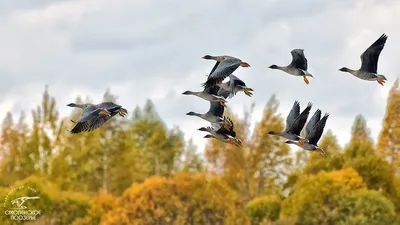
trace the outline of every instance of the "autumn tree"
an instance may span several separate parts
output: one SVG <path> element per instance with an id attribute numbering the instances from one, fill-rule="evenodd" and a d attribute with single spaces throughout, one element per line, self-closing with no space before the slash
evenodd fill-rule
<path id="1" fill-rule="evenodd" d="M 344 162 L 343 155 L 341 151 L 341 148 L 338 143 L 336 137 L 331 130 L 328 130 L 321 139 L 319 145 L 326 153 L 325 157 L 321 157 L 320 155 L 316 154 L 309 154 L 308 160 L 306 162 L 303 172 L 309 174 L 315 174 L 322 171 L 326 171 L 327 172 L 342 169 Z"/>
<path id="2" fill-rule="evenodd" d="M 347 196 L 347 194 L 359 190 L 365 190 L 366 188 L 361 178 L 354 169 L 349 168 L 344 170 L 329 172 L 330 173 L 323 172 L 313 175 L 306 175 L 299 180 L 294 187 L 293 194 L 283 201 L 281 215 L 285 219 L 291 218 L 290 219 L 294 220 L 296 225 L 331 224 L 336 224 L 332 217 L 332 213 L 340 204 L 343 198 Z"/>
<path id="3" fill-rule="evenodd" d="M 355 169 L 363 179 L 369 189 L 379 190 L 383 191 L 384 195 L 392 199 L 398 209 L 400 207 L 399 203 L 400 203 L 393 181 L 394 179 L 392 171 L 389 164 L 384 158 L 377 154 L 373 146 L 365 120 L 362 116 L 357 116 L 354 122 L 351 140 L 344 152 L 344 168 L 351 167 Z"/>
<path id="4" fill-rule="evenodd" d="M 263 196 L 255 198 L 248 203 L 245 208 L 247 214 L 251 219 L 251 221 L 253 225 L 257 225 L 261 223 L 262 221 L 266 220 L 271 221 L 275 221 L 279 219 L 280 212 L 281 206 L 281 199 L 277 196 L 273 195 L 269 195 L 267 196 Z"/>
<path id="5" fill-rule="evenodd" d="M 284 125 L 281 117 L 277 112 L 279 103 L 273 95 L 265 106 L 261 121 L 257 123 L 251 136 L 249 130 L 252 113 L 254 106 L 246 111 L 243 119 L 238 118 L 227 111 L 225 114 L 231 117 L 234 123 L 236 132 L 238 136 L 244 143 L 243 147 L 238 148 L 213 139 L 206 147 L 206 158 L 213 171 L 221 175 L 228 184 L 242 196 L 245 202 L 255 197 L 263 194 L 274 193 L 280 190 L 280 186 L 283 178 L 288 172 L 288 168 L 290 164 L 289 148 L 282 140 L 267 134 L 271 130 L 284 130 Z"/>
<path id="6" fill-rule="evenodd" d="M 396 174 L 400 174 L 400 111 L 400 98 L 399 79 L 397 79 L 389 92 L 387 102 L 386 113 L 384 117 L 382 129 L 379 136 L 377 146 L 377 150 L 381 155 L 387 159 Z"/>
<path id="7" fill-rule="evenodd" d="M 42 177 L 30 176 L 13 184 L 9 189 L 0 189 L 0 199 L 14 199 L 23 196 L 40 197 L 31 201 L 27 201 L 23 204 L 29 209 L 40 210 L 41 212 L 31 224 L 45 224 L 54 225 L 71 224 L 76 220 L 85 217 L 91 210 L 93 206 L 88 196 L 80 193 L 60 191 L 57 185 Z M 22 224 L 12 220 L 4 215 L 4 211 L 10 207 L 14 207 L 9 202 L 5 202 L 5 207 L 0 208 L 1 217 L 0 218 L 0 224 L 8 225 L 15 224 Z"/>
<path id="8" fill-rule="evenodd" d="M 376 191 L 366 190 L 362 190 L 350 194 L 341 199 L 338 206 L 334 211 L 332 217 L 335 221 L 335 224 L 352 225 L 372 225 L 391 224 L 395 224 L 395 220 L 396 220 L 394 207 L 392 202 L 391 202 L 380 193 Z"/>
<path id="9" fill-rule="evenodd" d="M 178 225 L 182 224 L 250 224 L 236 195 L 220 178 L 216 177 L 208 176 L 204 174 L 178 174 L 169 178 L 165 178 L 157 176 L 146 179 L 143 184 L 133 184 L 131 188 L 127 189 L 118 201 L 117 206 L 103 217 L 100 224 L 106 224 L 110 225 L 115 224 L 174 224 Z"/>

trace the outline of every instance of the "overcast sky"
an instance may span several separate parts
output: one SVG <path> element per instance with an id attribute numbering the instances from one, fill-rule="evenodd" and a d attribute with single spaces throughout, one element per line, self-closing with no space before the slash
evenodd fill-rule
<path id="1" fill-rule="evenodd" d="M 62 115 L 67 116 L 71 109 L 65 105 L 73 101 L 77 95 L 88 96 L 98 103 L 106 89 L 119 96 L 118 102 L 130 111 L 137 105 L 143 106 L 147 98 L 153 99 L 159 113 L 169 127 L 177 125 L 202 148 L 205 142 L 202 138 L 205 133 L 195 130 L 209 123 L 200 119 L 184 115 L 190 111 L 207 112 L 209 103 L 196 97 L 180 95 L 184 90 L 201 91 L 200 84 L 215 63 L 200 58 L 206 54 L 236 56 L 249 63 L 251 68 L 240 68 L 234 73 L 255 90 L 252 99 L 241 93 L 229 101 L 228 105 L 236 113 L 240 114 L 253 102 L 257 103 L 254 118 L 259 121 L 263 107 L 272 94 L 276 94 L 281 103 L 280 111 L 285 117 L 296 99 L 300 101 L 302 110 L 309 100 L 314 103 L 313 112 L 318 108 L 331 114 L 326 126 L 336 134 L 341 144 L 348 142 L 352 123 L 356 115 L 361 113 L 368 121 L 372 137 L 376 140 L 384 115 L 388 90 L 399 75 L 398 70 L 400 51 L 400 45 L 395 43 L 400 39 L 399 23 L 400 1 L 394 0 L 208 0 L 199 1 L 157 0 L 20 0 L 16 1 L 0 0 L 0 118 L 4 117 L 7 111 L 19 112 L 23 109 L 29 110 L 39 103 L 45 84 L 49 85 L 51 95 L 55 96 Z M 384 87 L 372 82 L 360 80 L 347 73 L 337 71 L 344 66 L 354 69 L 360 68 L 360 54 L 384 32 L 389 36 L 379 60 L 378 71 L 389 79 Z M 308 59 L 309 71 L 315 78 L 307 85 L 299 78 L 268 68 L 271 64 L 286 65 L 291 61 L 290 51 L 295 48 L 305 49 L 305 54 Z"/>

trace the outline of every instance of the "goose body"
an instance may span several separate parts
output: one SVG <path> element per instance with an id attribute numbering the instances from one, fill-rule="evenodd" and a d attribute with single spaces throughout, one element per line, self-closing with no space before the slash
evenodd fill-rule
<path id="1" fill-rule="evenodd" d="M 289 74 L 296 76 L 303 76 L 304 82 L 309 85 L 309 82 L 307 78 L 307 76 L 312 77 L 314 76 L 307 71 L 308 65 L 307 59 L 306 58 L 304 54 L 304 50 L 302 49 L 295 49 L 291 51 L 292 59 L 291 63 L 287 66 L 282 66 L 272 65 L 268 68 L 281 70 Z"/>
<path id="2" fill-rule="evenodd" d="M 297 142 L 299 141 L 287 140 L 286 143 L 289 144 L 294 144 L 304 149 L 304 150 L 313 151 L 318 151 L 321 156 L 324 156 L 325 154 L 324 150 L 319 147 L 317 143 L 321 137 L 327 120 L 329 116 L 330 115 L 326 113 L 322 119 L 321 118 L 321 111 L 318 109 L 308 123 L 306 127 L 306 140 L 302 143 Z"/>
<path id="3" fill-rule="evenodd" d="M 359 70 L 353 70 L 346 67 L 343 67 L 339 70 L 343 72 L 347 72 L 351 74 L 360 79 L 370 81 L 377 81 L 382 87 L 387 79 L 384 75 L 379 75 L 377 71 L 377 67 L 380 54 L 384 47 L 387 40 L 388 36 L 384 34 L 382 34 L 369 48 L 364 51 L 360 57 L 361 59 L 361 66 Z"/>
<path id="4" fill-rule="evenodd" d="M 77 121 L 71 121 L 76 124 L 70 132 L 74 134 L 79 133 L 85 131 L 93 131 L 101 126 L 111 118 L 118 114 L 124 118 L 127 114 L 127 110 L 116 104 L 111 102 L 104 102 L 96 105 L 92 104 L 81 104 L 71 103 L 66 106 L 77 107 L 83 109 L 83 113 L 82 114 Z"/>
<path id="5" fill-rule="evenodd" d="M 237 68 L 241 66 L 244 67 L 250 67 L 249 63 L 244 62 L 240 59 L 235 57 L 225 55 L 223 56 L 215 56 L 207 55 L 202 58 L 207 59 L 211 59 L 217 61 L 217 62 L 209 76 L 208 80 L 202 85 L 206 88 L 214 86 L 218 83 L 220 83 L 227 77 L 234 72 Z"/>
<path id="6" fill-rule="evenodd" d="M 305 139 L 300 136 L 300 133 L 304 126 L 307 120 L 310 111 L 312 106 L 312 102 L 308 103 L 307 107 L 300 114 L 300 106 L 298 101 L 295 101 L 295 102 L 291 110 L 286 119 L 286 127 L 284 131 L 283 132 L 279 132 L 271 131 L 267 134 L 280 136 L 290 140 L 297 141 L 301 144 L 303 144 L 304 140 Z"/>
<path id="7" fill-rule="evenodd" d="M 226 126 L 222 126 L 218 124 L 213 124 L 213 127 L 202 127 L 197 130 L 208 132 L 210 133 L 210 136 L 205 136 L 205 138 L 215 138 L 223 142 L 229 143 L 234 145 L 236 146 L 240 146 L 242 145 L 242 141 L 240 139 L 236 138 L 236 133 L 234 130 L 234 125 L 232 121 L 229 117 L 224 117 L 225 122 Z"/>
<path id="8" fill-rule="evenodd" d="M 253 91 L 253 89 L 247 87 L 245 83 L 240 79 L 234 75 L 230 73 L 229 78 L 230 78 L 228 82 L 223 83 L 219 83 L 216 85 L 220 87 L 220 88 L 230 92 L 229 97 L 230 98 L 231 98 L 236 95 L 237 92 L 242 91 L 248 96 L 251 97 L 252 95 L 251 91 Z"/>

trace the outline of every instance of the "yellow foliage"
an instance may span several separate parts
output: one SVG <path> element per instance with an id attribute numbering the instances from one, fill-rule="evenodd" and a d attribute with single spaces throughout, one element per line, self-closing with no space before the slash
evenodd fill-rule
<path id="1" fill-rule="evenodd" d="M 236 195 L 221 179 L 214 177 L 208 177 L 203 174 L 179 174 L 170 178 L 156 177 L 147 178 L 142 184 L 135 184 L 130 188 L 125 191 L 118 201 L 117 207 L 105 215 L 102 219 L 101 224 L 172 224 L 176 225 L 185 224 L 248 224 L 249 222 Z"/>
<path id="2" fill-rule="evenodd" d="M 294 185 L 294 193 L 282 202 L 282 207 L 281 216 L 294 219 L 298 225 L 305 224 L 309 225 L 316 224 L 329 224 L 332 211 L 339 203 L 340 199 L 349 192 L 353 191 L 367 189 L 361 178 L 354 169 L 350 168 L 327 173 L 326 172 L 322 172 L 316 175 L 307 175 Z"/>
<path id="3" fill-rule="evenodd" d="M 400 95 L 399 80 L 398 78 L 390 90 L 387 102 L 386 114 L 383 121 L 383 126 L 378 139 L 377 147 L 377 151 L 387 159 L 396 173 L 400 175 L 400 111 Z"/>

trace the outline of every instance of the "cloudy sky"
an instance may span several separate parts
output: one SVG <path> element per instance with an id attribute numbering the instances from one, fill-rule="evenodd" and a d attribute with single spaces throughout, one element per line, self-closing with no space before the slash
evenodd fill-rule
<path id="1" fill-rule="evenodd" d="M 311 100 L 315 107 L 331 114 L 326 127 L 333 130 L 342 145 L 348 141 L 352 122 L 359 112 L 366 117 L 373 139 L 377 138 L 385 110 L 387 93 L 399 73 L 396 68 L 400 54 L 400 45 L 395 42 L 400 39 L 399 23 L 400 0 L 211 0 L 195 1 L 161 0 L 22 0 L 15 1 L 0 0 L 0 118 L 8 111 L 18 112 L 32 108 L 39 103 L 45 84 L 49 85 L 51 94 L 56 97 L 61 114 L 68 115 L 71 109 L 65 105 L 74 100 L 77 95 L 88 96 L 96 102 L 100 101 L 106 89 L 119 96 L 118 103 L 131 111 L 137 105 L 143 105 L 148 97 L 155 102 L 159 113 L 169 126 L 178 125 L 185 131 L 186 138 L 192 137 L 201 148 L 204 144 L 203 133 L 196 129 L 209 123 L 196 118 L 185 116 L 188 111 L 206 112 L 209 106 L 207 102 L 195 97 L 180 95 L 185 90 L 201 90 L 200 83 L 205 82 L 205 76 L 215 63 L 200 58 L 206 54 L 236 56 L 249 63 L 251 68 L 240 68 L 234 73 L 255 90 L 252 99 L 242 94 L 229 101 L 229 105 L 235 113 L 242 114 L 244 108 L 249 107 L 252 102 L 256 103 L 254 119 L 259 121 L 263 107 L 272 94 L 276 94 L 281 103 L 280 110 L 285 117 L 294 100 L 299 100 L 303 108 Z M 344 66 L 358 70 L 360 63 L 359 55 L 383 33 L 388 34 L 388 40 L 380 58 L 378 71 L 388 77 L 387 85 L 383 87 L 374 82 L 360 80 L 337 70 Z M 295 48 L 303 48 L 309 64 L 309 70 L 315 77 L 308 86 L 299 78 L 268 68 L 271 64 L 286 65 L 291 61 L 290 51 Z"/>

